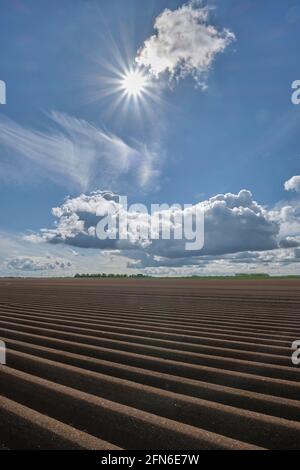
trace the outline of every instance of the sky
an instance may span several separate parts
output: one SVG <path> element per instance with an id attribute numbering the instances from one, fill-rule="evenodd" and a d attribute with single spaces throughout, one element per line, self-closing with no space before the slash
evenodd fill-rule
<path id="1" fill-rule="evenodd" d="M 6 104 L 0 104 L 0 276 L 66 276 L 81 272 L 141 273 L 156 275 L 232 274 L 238 272 L 268 272 L 272 274 L 300 274 L 300 171 L 300 106 L 292 102 L 292 83 L 300 78 L 299 56 L 300 26 L 300 8 L 298 0 L 217 0 L 211 1 L 139 0 L 2 0 L 0 7 L 0 80 L 6 84 Z M 190 204 L 205 211 L 204 247 L 193 252 L 185 251 L 183 240 L 141 240 L 134 231 L 142 216 L 135 212 L 127 242 L 103 242 L 97 238 L 96 226 L 101 217 L 117 208 L 115 195 L 126 195 L 130 204 Z"/>

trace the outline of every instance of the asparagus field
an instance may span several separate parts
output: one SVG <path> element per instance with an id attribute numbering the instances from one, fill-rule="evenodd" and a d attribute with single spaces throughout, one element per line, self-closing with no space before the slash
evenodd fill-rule
<path id="1" fill-rule="evenodd" d="M 77 279 L 1 279 L 0 284 L 0 339 L 6 343 L 6 365 L 0 365 L 0 449 L 156 449 L 300 449 L 300 366 L 293 365 L 291 358 L 293 341 L 300 340 L 300 280 L 273 280 L 106 279 L 97 280 Z"/>

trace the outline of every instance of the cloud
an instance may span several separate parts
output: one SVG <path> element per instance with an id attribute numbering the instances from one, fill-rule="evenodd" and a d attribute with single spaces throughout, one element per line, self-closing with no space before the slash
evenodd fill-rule
<path id="1" fill-rule="evenodd" d="M 268 212 L 254 200 L 251 192 L 245 189 L 236 194 L 229 193 L 217 195 L 202 203 L 205 209 L 205 231 L 206 239 L 205 250 L 207 254 L 216 254 L 231 253 L 243 251 L 268 250 L 277 247 L 277 237 L 279 230 L 278 224 L 270 219 Z"/>
<path id="2" fill-rule="evenodd" d="M 206 83 L 207 74 L 211 68 L 215 58 L 218 54 L 224 51 L 230 43 L 236 39 L 234 33 L 227 29 L 219 30 L 215 27 L 209 24 L 209 7 L 201 7 L 202 2 L 196 1 L 192 1 L 175 10 L 166 9 L 156 18 L 154 26 L 156 33 L 146 40 L 143 46 L 138 52 L 136 62 L 141 66 L 149 68 L 150 72 L 157 76 L 165 72 L 169 74 L 171 78 L 182 78 L 191 74 L 197 83 L 205 87 Z"/>
<path id="3" fill-rule="evenodd" d="M 172 276 L 213 275 L 234 275 L 238 273 L 254 274 L 255 273 L 268 273 L 276 276 L 281 275 L 299 275 L 300 249 L 276 249 L 263 252 L 245 252 L 215 256 L 207 256 L 182 260 L 168 260 L 168 263 L 159 263 L 147 266 L 142 270 L 145 274 L 157 276 Z"/>
<path id="4" fill-rule="evenodd" d="M 70 247 L 63 244 L 46 244 L 41 238 L 39 243 L 34 243 L 26 237 L 6 232 L 0 231 L 0 276 L 25 276 L 38 277 L 42 275 L 61 276 L 72 276 L 78 272 L 83 273 L 97 273 L 102 272 L 109 273 L 130 272 L 127 268 L 128 260 L 115 251 L 113 253 L 102 250 L 74 250 Z M 23 267 L 30 268 L 28 271 L 19 269 Z M 43 267 L 45 269 L 36 270 Z"/>
<path id="5" fill-rule="evenodd" d="M 186 251 L 186 239 L 174 240 L 164 240 L 161 236 L 162 227 L 167 228 L 169 223 L 173 228 L 181 219 L 176 217 L 160 227 L 159 239 L 149 239 L 141 237 L 139 227 L 148 228 L 153 221 L 154 214 L 143 213 L 136 210 L 128 212 L 119 204 L 119 197 L 112 193 L 98 191 L 87 195 L 83 194 L 75 198 L 69 198 L 60 206 L 55 208 L 51 211 L 57 220 L 54 229 L 42 229 L 39 234 L 31 234 L 27 239 L 43 241 L 53 244 L 63 244 L 75 247 L 107 250 L 127 256 L 131 261 L 130 267 L 143 268 L 149 266 L 174 266 L 197 263 L 209 256 L 214 257 L 233 253 L 272 250 L 279 247 L 278 237 L 280 229 L 279 220 L 274 220 L 266 210 L 254 200 L 250 191 L 243 190 L 236 194 L 221 194 L 195 205 L 188 209 L 184 208 L 169 209 L 173 215 L 184 215 L 188 210 L 194 213 L 198 208 L 205 212 L 205 243 L 203 248 L 196 251 Z M 114 239 L 100 240 L 96 235 L 96 226 L 101 219 L 109 214 L 114 217 L 119 216 L 124 210 L 128 218 L 127 240 Z M 157 211 L 160 215 L 168 213 L 168 209 Z"/>
<path id="6" fill-rule="evenodd" d="M 295 248 L 300 246 L 300 240 L 294 237 L 287 237 L 283 239 L 281 239 L 279 245 L 283 248 Z"/>
<path id="7" fill-rule="evenodd" d="M 19 174 L 21 170 L 26 170 L 26 164 L 30 163 L 30 172 L 33 168 L 41 172 L 44 176 L 49 177 L 56 182 L 73 189 L 90 190 L 98 186 L 114 188 L 129 188 L 133 185 L 143 190 L 149 189 L 158 177 L 161 160 L 157 149 L 152 149 L 138 142 L 131 146 L 118 137 L 85 121 L 62 113 L 52 112 L 50 116 L 51 124 L 44 132 L 24 127 L 5 117 L 4 115 L 0 116 L 0 145 L 3 155 L 5 155 L 5 149 L 9 151 L 10 160 L 3 158 L 1 164 L 2 176 L 6 178 L 14 174 Z"/>
<path id="8" fill-rule="evenodd" d="M 270 218 L 280 225 L 280 229 L 279 236 L 283 244 L 284 243 L 289 243 L 289 241 L 286 242 L 285 240 L 290 240 L 290 244 L 291 242 L 290 238 L 298 240 L 300 233 L 300 203 L 298 200 L 291 201 L 287 204 L 284 202 L 278 203 L 273 210 L 269 212 Z"/>
<path id="9" fill-rule="evenodd" d="M 45 241 L 53 244 L 57 244 L 61 243 L 80 248 L 117 248 L 116 242 L 108 240 L 107 242 L 99 240 L 96 236 L 96 227 L 98 222 L 108 213 L 115 213 L 119 207 L 118 202 L 118 196 L 111 192 L 107 191 L 92 192 L 88 195 L 82 194 L 75 198 L 68 197 L 62 205 L 52 209 L 52 213 L 57 219 L 55 229 L 42 229 L 40 234 L 31 234 L 25 237 L 26 240 L 38 243 Z"/>
<path id="10" fill-rule="evenodd" d="M 17 257 L 6 260 L 6 264 L 9 269 L 20 271 L 25 271 L 29 272 L 34 271 L 47 271 L 62 270 L 71 269 L 72 265 L 70 261 L 56 258 L 50 256 L 44 257 L 28 256 L 23 257 Z"/>
<path id="11" fill-rule="evenodd" d="M 293 176 L 293 177 L 286 181 L 284 185 L 286 191 L 293 191 L 300 192 L 300 176 Z"/>

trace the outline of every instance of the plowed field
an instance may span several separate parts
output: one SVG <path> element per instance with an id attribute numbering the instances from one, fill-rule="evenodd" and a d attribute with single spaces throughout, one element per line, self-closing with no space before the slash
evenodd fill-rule
<path id="1" fill-rule="evenodd" d="M 300 449 L 300 368 L 291 363 L 291 343 L 300 339 L 300 282 L 280 280 L 245 281 L 175 280 L 2 280 L 0 284 L 0 337 L 7 345 L 7 364 L 0 367 L 0 448 L 17 449 L 254 449 Z"/>

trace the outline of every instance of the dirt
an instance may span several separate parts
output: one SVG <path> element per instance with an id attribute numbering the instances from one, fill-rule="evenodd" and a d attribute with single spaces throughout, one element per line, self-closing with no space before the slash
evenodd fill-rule
<path id="1" fill-rule="evenodd" d="M 0 449 L 252 449 L 256 448 L 279 449 L 300 449 L 300 366 L 293 365 L 291 358 L 291 343 L 300 339 L 300 280 L 257 280 L 109 279 L 90 280 L 86 279 L 1 279 L 0 284 L 0 337 L 7 345 L 7 364 L 0 366 Z"/>

